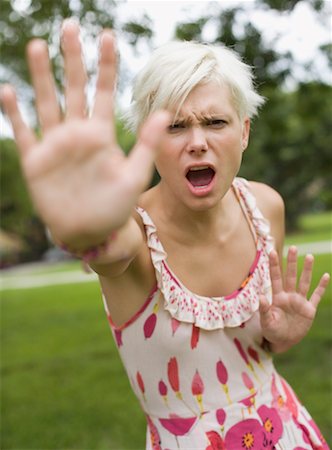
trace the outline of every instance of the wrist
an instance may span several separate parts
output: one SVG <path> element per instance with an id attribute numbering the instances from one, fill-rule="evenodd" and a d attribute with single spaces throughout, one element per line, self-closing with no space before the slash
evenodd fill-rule
<path id="1" fill-rule="evenodd" d="M 98 259 L 103 254 L 108 251 L 108 249 L 111 244 L 116 238 L 117 233 L 114 230 L 105 240 L 95 245 L 89 246 L 85 248 L 84 247 L 79 249 L 72 246 L 72 245 L 59 241 L 54 241 L 60 248 L 69 253 L 77 259 L 81 259 L 84 263 L 88 264 Z"/>
<path id="2" fill-rule="evenodd" d="M 264 338 L 262 346 L 263 349 L 271 353 L 278 354 L 283 353 L 285 352 L 298 343 L 298 342 L 283 341 L 275 342 L 268 341 L 266 338 Z"/>

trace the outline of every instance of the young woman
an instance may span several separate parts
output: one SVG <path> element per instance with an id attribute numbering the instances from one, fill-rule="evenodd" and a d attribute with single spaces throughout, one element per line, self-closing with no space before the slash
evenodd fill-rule
<path id="1" fill-rule="evenodd" d="M 137 79 L 128 121 L 138 135 L 138 143 L 127 159 L 116 143 L 113 124 L 113 99 L 116 69 L 114 39 L 111 31 L 105 31 L 101 38 L 99 69 L 94 107 L 88 116 L 85 95 L 86 77 L 82 61 L 78 25 L 70 20 L 64 24 L 62 40 L 66 79 L 65 94 L 66 108 L 63 116 L 59 107 L 45 43 L 37 39 L 28 46 L 28 58 L 36 95 L 36 105 L 43 134 L 41 140 L 23 123 L 12 87 L 2 88 L 2 102 L 12 123 L 24 171 L 34 204 L 56 242 L 84 260 L 98 273 L 103 292 L 106 312 L 131 384 L 147 417 L 147 449 L 327 449 L 327 445 L 311 417 L 273 365 L 272 352 L 283 352 L 301 340 L 308 332 L 330 276 L 325 274 L 308 300 L 314 257 L 308 255 L 297 287 L 297 255 L 295 247 L 290 247 L 284 281 L 280 264 L 284 235 L 284 205 L 279 195 L 266 185 L 237 178 L 243 153 L 248 145 L 251 120 L 264 100 L 254 91 L 251 70 L 230 49 L 187 42 L 173 42 L 156 50 Z M 159 184 L 145 192 L 154 162 L 161 177 Z"/>

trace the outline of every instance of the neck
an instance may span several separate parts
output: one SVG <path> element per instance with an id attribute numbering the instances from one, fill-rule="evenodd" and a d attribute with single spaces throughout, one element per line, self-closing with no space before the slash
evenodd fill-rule
<path id="1" fill-rule="evenodd" d="M 164 228 L 171 237 L 183 243 L 197 242 L 199 240 L 222 241 L 226 240 L 232 230 L 235 220 L 231 220 L 239 209 L 232 189 L 229 189 L 216 205 L 208 209 L 197 211 L 189 208 L 182 204 L 180 205 L 175 197 L 162 182 L 156 187 L 156 194 L 158 197 L 158 203 L 159 217 Z"/>

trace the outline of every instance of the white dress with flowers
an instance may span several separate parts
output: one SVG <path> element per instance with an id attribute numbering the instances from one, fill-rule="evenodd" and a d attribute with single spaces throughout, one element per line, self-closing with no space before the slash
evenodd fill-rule
<path id="1" fill-rule="evenodd" d="M 147 449 L 160 450 L 186 449 L 215 450 L 256 450 L 275 449 L 280 450 L 329 449 L 319 430 L 306 410 L 299 402 L 291 388 L 275 370 L 271 356 L 262 346 L 263 339 L 259 319 L 259 293 L 264 292 L 271 301 L 271 285 L 268 267 L 268 253 L 273 246 L 268 224 L 260 212 L 245 180 L 238 178 L 233 182 L 233 188 L 254 233 L 257 249 L 256 257 L 247 278 L 238 290 L 226 297 L 216 297 L 210 298 L 197 295 L 186 288 L 168 266 L 166 253 L 158 238 L 157 229 L 146 211 L 137 207 L 145 227 L 147 239 L 156 276 L 157 284 L 142 307 L 130 320 L 120 327 L 114 325 L 105 302 L 107 316 L 132 387 L 147 417 Z"/>

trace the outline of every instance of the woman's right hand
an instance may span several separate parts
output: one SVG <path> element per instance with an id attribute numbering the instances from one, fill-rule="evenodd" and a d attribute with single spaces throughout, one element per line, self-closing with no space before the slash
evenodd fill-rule
<path id="1" fill-rule="evenodd" d="M 113 33 L 107 29 L 101 35 L 99 66 L 94 106 L 90 115 L 88 111 L 85 92 L 87 81 L 79 37 L 79 27 L 72 19 L 64 23 L 62 34 L 62 47 L 64 59 L 65 81 L 65 113 L 61 112 L 51 69 L 46 43 L 41 40 L 33 40 L 28 47 L 28 61 L 36 98 L 36 105 L 42 136 L 39 140 L 35 134 L 24 122 L 19 111 L 14 90 L 8 85 L 2 87 L 1 94 L 1 101 L 13 127 L 16 142 L 20 152 L 21 164 L 33 202 L 39 215 L 50 230 L 55 239 L 79 250 L 83 250 L 104 241 L 111 231 L 122 227 L 128 220 L 139 196 L 150 180 L 156 148 L 168 121 L 168 114 L 164 112 L 155 113 L 142 128 L 137 144 L 128 157 L 123 154 L 116 141 L 113 112 L 116 71 L 116 54 Z"/>

